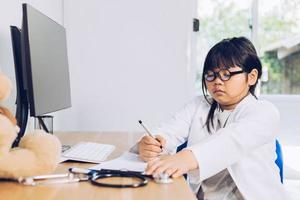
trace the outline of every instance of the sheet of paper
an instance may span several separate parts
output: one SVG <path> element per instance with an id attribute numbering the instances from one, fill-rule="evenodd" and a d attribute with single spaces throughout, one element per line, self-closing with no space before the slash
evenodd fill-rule
<path id="1" fill-rule="evenodd" d="M 142 172 L 146 169 L 147 163 L 141 160 L 137 154 L 126 151 L 119 157 L 113 160 L 103 162 L 95 166 L 90 168 L 91 169 L 99 170 L 101 169 L 105 169 L 124 170 L 135 171 Z"/>

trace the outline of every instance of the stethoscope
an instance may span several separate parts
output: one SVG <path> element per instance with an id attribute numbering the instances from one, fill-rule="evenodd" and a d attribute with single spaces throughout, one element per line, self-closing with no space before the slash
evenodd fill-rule
<path id="1" fill-rule="evenodd" d="M 143 175 L 142 173 L 129 171 L 103 169 L 97 172 L 90 172 L 90 177 L 89 179 L 93 185 L 104 187 L 121 188 L 134 188 L 141 187 L 147 185 L 148 181 L 146 178 L 153 178 L 147 175 Z M 112 178 L 115 177 L 130 178 L 138 180 L 138 182 L 130 184 L 114 184 L 101 182 L 102 179 L 108 178 Z"/>
<path id="2" fill-rule="evenodd" d="M 161 174 L 154 176 L 145 174 L 141 172 L 130 171 L 126 170 L 115 170 L 107 169 L 95 170 L 72 167 L 73 168 L 69 168 L 69 172 L 64 174 L 54 174 L 37 176 L 27 177 L 25 178 L 19 177 L 18 182 L 24 185 L 28 185 L 33 186 L 53 184 L 66 183 L 71 183 L 85 181 L 90 181 L 92 185 L 104 187 L 119 188 L 135 188 L 142 187 L 148 184 L 148 179 L 153 179 L 157 183 L 170 183 L 174 181 L 165 174 Z M 103 179 L 110 178 L 115 177 L 130 178 L 138 181 L 130 184 L 120 184 L 106 183 L 102 182 Z"/>

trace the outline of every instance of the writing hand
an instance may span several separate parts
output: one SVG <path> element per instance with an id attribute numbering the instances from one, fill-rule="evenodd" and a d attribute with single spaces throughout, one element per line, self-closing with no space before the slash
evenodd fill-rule
<path id="1" fill-rule="evenodd" d="M 154 138 L 150 136 L 147 135 L 143 137 L 142 138 L 138 144 L 138 151 L 141 158 L 141 159 L 145 161 L 149 161 L 153 159 L 158 157 L 162 151 L 162 148 L 164 148 L 166 143 L 165 139 L 162 136 L 158 135 Z"/>

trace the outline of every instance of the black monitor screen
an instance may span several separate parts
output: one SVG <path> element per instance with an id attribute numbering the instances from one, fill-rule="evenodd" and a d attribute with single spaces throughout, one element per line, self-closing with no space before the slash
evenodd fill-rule
<path id="1" fill-rule="evenodd" d="M 71 102 L 70 85 L 68 63 L 67 52 L 66 35 L 65 28 L 31 6 L 27 4 L 23 4 L 23 16 L 22 37 L 23 49 L 22 53 L 23 59 L 23 63 L 25 66 L 27 83 L 28 97 L 31 116 L 40 116 L 44 114 L 67 108 L 71 106 Z"/>

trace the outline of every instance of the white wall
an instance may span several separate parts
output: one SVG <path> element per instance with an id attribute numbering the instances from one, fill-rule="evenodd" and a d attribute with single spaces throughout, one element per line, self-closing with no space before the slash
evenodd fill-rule
<path id="1" fill-rule="evenodd" d="M 64 22 L 67 32 L 72 93 L 72 108 L 64 111 L 56 112 L 56 129 L 65 130 L 121 130 L 130 131 L 141 130 L 137 122 L 140 118 L 149 126 L 157 125 L 160 121 L 166 119 L 192 97 L 194 93 L 194 78 L 195 74 L 191 58 L 192 20 L 196 8 L 194 0 L 116 0 L 112 1 L 102 0 L 74 1 L 70 0 L 64 0 Z"/>
<path id="2" fill-rule="evenodd" d="M 22 12 L 22 3 L 28 3 L 42 12 L 59 23 L 63 23 L 63 4 L 62 0 L 42 0 L 44 1 L 32 0 L 23 1 L 17 0 L 0 0 L 1 7 L 0 10 L 0 69 L 6 74 L 10 77 L 14 85 L 14 90 L 12 94 L 8 100 L 3 103 L 4 104 L 14 111 L 15 109 L 14 105 L 16 96 L 15 86 L 14 63 L 12 49 L 10 31 L 10 25 L 15 25 L 21 28 Z"/>
<path id="3" fill-rule="evenodd" d="M 261 97 L 270 101 L 275 104 L 275 105 L 278 109 L 280 113 L 281 123 L 280 130 L 278 130 L 280 142 L 287 145 L 300 145 L 300 128 L 299 124 L 300 122 L 299 118 L 300 108 L 300 95 L 262 95 Z"/>

